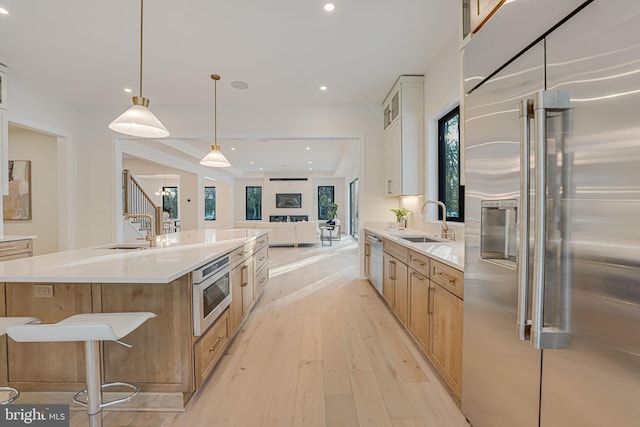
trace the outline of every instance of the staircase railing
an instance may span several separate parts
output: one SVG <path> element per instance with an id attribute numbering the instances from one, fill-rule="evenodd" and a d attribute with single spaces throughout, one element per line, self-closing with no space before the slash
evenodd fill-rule
<path id="1" fill-rule="evenodd" d="M 152 200 L 139 183 L 126 168 L 123 172 L 123 215 L 130 214 L 149 214 L 153 216 L 153 223 L 147 226 L 155 228 L 155 235 L 159 235 L 163 233 L 162 220 L 162 207 L 156 206 Z"/>

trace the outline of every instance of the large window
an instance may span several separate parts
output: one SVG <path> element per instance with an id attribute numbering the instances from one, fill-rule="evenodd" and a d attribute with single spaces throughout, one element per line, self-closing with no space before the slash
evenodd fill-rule
<path id="1" fill-rule="evenodd" d="M 204 186 L 204 205 L 205 209 L 204 216 L 205 221 L 211 221 L 216 220 L 216 186 Z"/>
<path id="2" fill-rule="evenodd" d="M 438 131 L 439 143 L 438 147 L 439 193 L 439 200 L 445 204 L 446 208 L 446 220 L 464 222 L 464 186 L 460 186 L 460 154 L 459 107 L 456 108 L 443 117 L 438 122 Z M 439 209 L 438 218 L 442 220 L 442 215 Z"/>
<path id="3" fill-rule="evenodd" d="M 328 220 L 333 218 L 332 214 L 335 215 L 335 212 L 333 208 L 334 200 L 334 186 L 318 186 L 318 220 Z"/>
<path id="4" fill-rule="evenodd" d="M 169 215 L 168 219 L 173 220 L 179 219 L 178 212 L 178 187 L 164 186 L 162 188 L 164 194 L 162 197 L 162 206 L 163 212 L 167 212 Z"/>
<path id="5" fill-rule="evenodd" d="M 262 220 L 262 186 L 246 186 L 246 220 Z"/>

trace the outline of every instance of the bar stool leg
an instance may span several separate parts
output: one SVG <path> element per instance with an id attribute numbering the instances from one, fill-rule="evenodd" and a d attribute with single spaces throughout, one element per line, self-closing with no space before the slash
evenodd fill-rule
<path id="1" fill-rule="evenodd" d="M 86 361 L 87 401 L 87 411 L 89 418 L 89 423 L 90 427 L 102 427 L 102 387 L 100 367 L 101 365 L 100 360 L 99 341 L 86 341 L 86 353 L 85 357 Z"/>

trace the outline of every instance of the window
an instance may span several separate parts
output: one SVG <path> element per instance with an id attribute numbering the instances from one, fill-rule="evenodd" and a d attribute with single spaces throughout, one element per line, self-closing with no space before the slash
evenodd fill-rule
<path id="1" fill-rule="evenodd" d="M 162 189 L 164 194 L 162 197 L 162 206 L 163 212 L 167 212 L 169 215 L 168 219 L 173 220 L 179 219 L 178 212 L 178 187 L 173 187 L 163 186 Z"/>
<path id="2" fill-rule="evenodd" d="M 464 222 L 464 186 L 460 186 L 460 156 L 459 107 L 458 106 L 438 121 L 438 162 L 439 178 L 438 182 L 439 192 L 439 200 L 445 204 L 446 208 L 446 220 Z M 438 218 L 442 220 L 442 215 L 439 209 Z"/>
<path id="3" fill-rule="evenodd" d="M 262 220 L 262 186 L 246 186 L 246 220 Z"/>
<path id="4" fill-rule="evenodd" d="M 204 209 L 205 207 L 204 217 L 205 221 L 211 221 L 216 220 L 216 186 L 204 186 Z"/>
<path id="5" fill-rule="evenodd" d="M 333 208 L 334 200 L 334 186 L 318 186 L 318 220 L 327 220 L 332 219 L 335 215 L 334 206 Z"/>

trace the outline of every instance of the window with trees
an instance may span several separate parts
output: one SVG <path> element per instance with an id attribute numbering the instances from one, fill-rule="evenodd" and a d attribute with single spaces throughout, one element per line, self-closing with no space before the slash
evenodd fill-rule
<path id="1" fill-rule="evenodd" d="M 204 210 L 205 208 L 204 217 L 205 221 L 211 221 L 216 220 L 216 186 L 204 186 Z"/>
<path id="2" fill-rule="evenodd" d="M 464 222 L 464 186 L 460 185 L 460 154 L 459 107 L 456 107 L 438 121 L 438 140 L 439 200 L 445 204 L 446 208 L 446 220 Z M 442 215 L 439 209 L 438 218 L 442 220 Z"/>
<path id="3" fill-rule="evenodd" d="M 246 220 L 262 220 L 262 186 L 246 186 Z"/>
<path id="4" fill-rule="evenodd" d="M 333 219 L 335 215 L 335 212 L 333 207 L 334 203 L 334 196 L 335 190 L 334 186 L 318 186 L 318 220 L 326 220 Z"/>
<path id="5" fill-rule="evenodd" d="M 163 194 L 162 199 L 162 208 L 163 212 L 167 212 L 169 216 L 168 219 L 173 220 L 179 219 L 178 212 L 178 188 L 174 186 L 163 186 L 162 189 Z"/>

